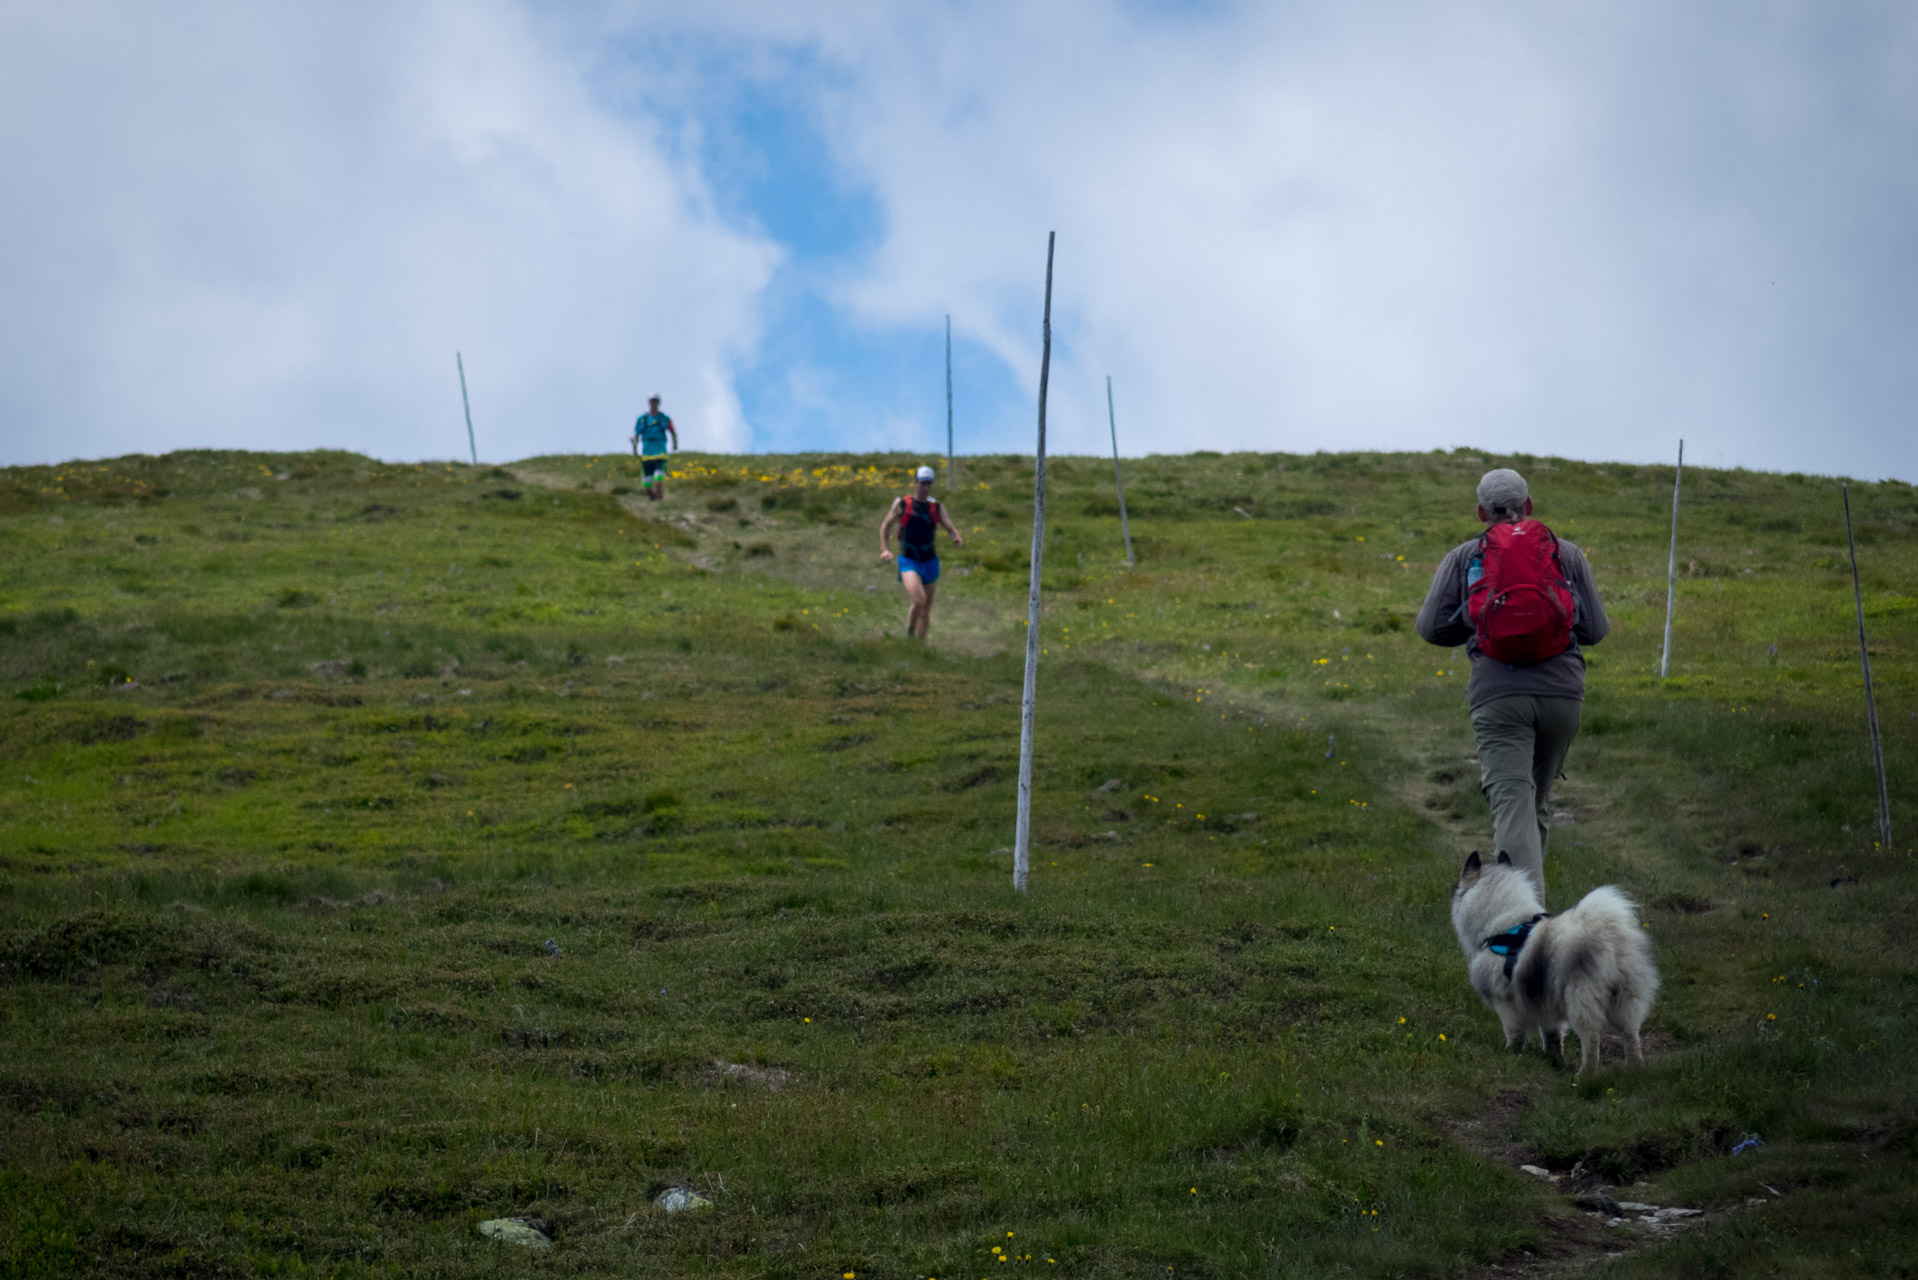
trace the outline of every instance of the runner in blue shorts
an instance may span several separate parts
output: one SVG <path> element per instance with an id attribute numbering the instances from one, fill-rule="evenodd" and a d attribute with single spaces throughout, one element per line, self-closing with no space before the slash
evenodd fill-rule
<path id="1" fill-rule="evenodd" d="M 632 439 L 634 454 L 642 459 L 642 489 L 650 500 L 662 498 L 669 435 L 672 448 L 678 449 L 676 428 L 669 417 L 660 411 L 660 397 L 652 395 L 649 399 L 649 411 L 637 420 Z"/>
<path id="2" fill-rule="evenodd" d="M 914 493 L 895 499 L 881 525 L 881 562 L 895 559 L 889 543 L 894 525 L 899 526 L 900 548 L 897 559 L 900 580 L 909 594 L 908 635 L 924 639 L 929 628 L 929 619 L 940 569 L 935 543 L 938 527 L 944 526 L 956 547 L 963 546 L 963 538 L 941 503 L 930 497 L 936 474 L 931 466 L 918 467 Z"/>

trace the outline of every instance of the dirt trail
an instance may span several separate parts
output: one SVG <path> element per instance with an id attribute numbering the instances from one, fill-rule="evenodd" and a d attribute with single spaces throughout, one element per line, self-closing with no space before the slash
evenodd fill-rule
<path id="1" fill-rule="evenodd" d="M 907 603 L 894 566 L 878 559 L 877 523 L 884 508 L 875 504 L 871 525 L 852 521 L 824 526 L 805 518 L 738 507 L 717 512 L 677 494 L 656 502 L 637 492 L 617 493 L 614 476 L 590 483 L 590 491 L 608 494 L 636 521 L 668 525 L 695 540 L 694 545 L 662 547 L 673 557 L 704 572 L 763 575 L 803 589 L 838 594 L 864 592 L 897 605 L 897 619 L 877 626 L 876 631 L 903 636 Z M 973 657 L 991 656 L 1017 644 L 1017 611 L 968 588 L 974 565 L 950 564 L 940 583 L 930 643 L 938 650 Z M 581 488 L 571 479 L 529 467 L 512 468 L 514 478 L 529 486 L 572 492 Z"/>
<path id="2" fill-rule="evenodd" d="M 1446 856 L 1460 856 L 1489 840 L 1489 816 L 1479 792 L 1475 748 L 1462 700 L 1453 714 L 1431 716 L 1402 702 L 1360 700 L 1327 702 L 1307 696 L 1277 694 L 1217 670 L 1184 669 L 1164 655 L 1112 646 L 1084 649 L 1080 654 L 1152 683 L 1204 686 L 1219 698 L 1343 738 L 1330 744 L 1336 755 L 1359 750 L 1389 758 L 1368 760 L 1362 770 L 1391 803 L 1430 824 Z M 588 483 L 590 490 L 610 494 L 637 521 L 670 525 L 695 540 L 694 545 L 662 548 L 675 558 L 702 571 L 763 575 L 806 590 L 848 595 L 858 591 L 896 606 L 896 617 L 879 623 L 874 631 L 898 636 L 904 632 L 906 602 L 893 565 L 878 560 L 876 528 L 883 508 L 876 499 L 869 525 L 854 521 L 824 525 L 804 517 L 742 507 L 713 511 L 683 489 L 656 503 L 637 492 L 613 493 L 624 481 L 611 475 Z M 968 579 L 982 571 L 977 565 L 950 561 L 940 585 L 930 644 L 940 651 L 977 658 L 1016 650 L 1022 645 L 1023 598 L 972 589 Z M 1592 785 L 1580 777 L 1575 756 L 1571 776 L 1560 781 L 1554 804 L 1553 855 L 1568 858 L 1584 847 L 1615 846 L 1619 832 Z M 511 469 L 516 479 L 531 486 L 577 492 L 577 480 L 525 466 Z"/>

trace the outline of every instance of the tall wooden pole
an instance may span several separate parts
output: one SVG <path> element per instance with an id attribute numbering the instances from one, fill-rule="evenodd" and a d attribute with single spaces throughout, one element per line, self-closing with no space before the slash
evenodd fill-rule
<path id="1" fill-rule="evenodd" d="M 948 415 L 948 454 L 947 489 L 949 494 L 954 486 L 953 405 L 950 314 L 946 318 L 945 356 L 946 360 L 946 395 Z"/>
<path id="2" fill-rule="evenodd" d="M 1882 850 L 1891 853 L 1892 843 L 1888 790 L 1879 725 L 1876 712 L 1857 563 L 1847 485 L 1841 487 L 1843 498 L 1854 588 L 1854 593 L 1869 730 L 1878 789 L 1878 819 Z"/>
<path id="3" fill-rule="evenodd" d="M 1115 478 L 1122 528 L 1126 551 L 1126 564 L 1130 566 L 1136 563 L 1129 533 L 1129 524 L 1123 491 L 1123 482 L 1116 436 L 1116 417 L 1114 413 L 1111 378 L 1108 374 L 1107 381 L 1109 420 L 1115 469 Z"/>
<path id="4" fill-rule="evenodd" d="M 477 466 L 477 457 L 476 446 L 470 412 L 470 402 L 463 370 L 463 358 L 460 353 L 456 351 L 456 362 L 459 372 L 465 418 L 469 434 L 469 447 L 473 464 Z"/>
<path id="5" fill-rule="evenodd" d="M 1679 443 L 1677 469 L 1675 473 L 1670 557 L 1668 567 L 1668 597 L 1660 671 L 1661 679 L 1668 675 L 1671 650 L 1675 592 L 1676 547 L 1679 514 L 1680 488 L 1682 481 L 1683 442 L 1682 438 Z"/>
<path id="6" fill-rule="evenodd" d="M 1041 580 L 1045 514 L 1046 412 L 1050 351 L 1050 308 L 1056 231 L 1049 234 L 1042 332 L 1042 361 L 1038 403 L 1038 427 L 1035 460 L 1034 506 L 1023 696 L 1013 880 L 1015 891 L 1026 892 L 1028 876 L 1031 790 L 1036 702 L 1036 682 L 1041 624 Z"/>

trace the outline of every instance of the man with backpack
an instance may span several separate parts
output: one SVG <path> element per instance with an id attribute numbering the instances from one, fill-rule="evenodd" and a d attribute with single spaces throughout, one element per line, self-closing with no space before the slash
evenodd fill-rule
<path id="1" fill-rule="evenodd" d="M 936 475 L 933 467 L 922 465 L 916 471 L 914 492 L 895 499 L 881 525 L 881 562 L 894 559 L 889 540 L 894 526 L 899 526 L 900 548 L 897 559 L 900 580 L 908 592 L 910 601 L 907 630 L 908 637 L 925 638 L 940 568 L 935 542 L 938 527 L 945 527 L 956 547 L 963 546 L 963 538 L 941 503 L 930 496 Z"/>
<path id="2" fill-rule="evenodd" d="M 1550 791 L 1578 729 L 1586 673 L 1580 645 L 1598 644 L 1610 629 L 1588 562 L 1579 549 L 1532 518 L 1533 506 L 1525 479 L 1503 467 L 1484 474 L 1477 488 L 1478 512 L 1487 532 L 1453 549 L 1442 559 L 1415 625 L 1422 638 L 1440 647 L 1465 644 L 1471 661 L 1467 699 L 1479 749 L 1480 784 L 1492 811 L 1495 848 L 1530 874 L 1544 896 L 1543 860 L 1548 830 Z"/>

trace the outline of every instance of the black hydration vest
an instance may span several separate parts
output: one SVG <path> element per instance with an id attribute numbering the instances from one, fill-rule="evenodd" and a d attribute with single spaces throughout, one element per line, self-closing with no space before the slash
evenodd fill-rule
<path id="1" fill-rule="evenodd" d="M 935 537 L 939 518 L 939 505 L 936 499 L 919 500 L 915 495 L 905 495 L 902 499 L 902 511 L 899 525 L 901 549 L 901 555 L 910 559 L 923 561 L 936 559 Z"/>

